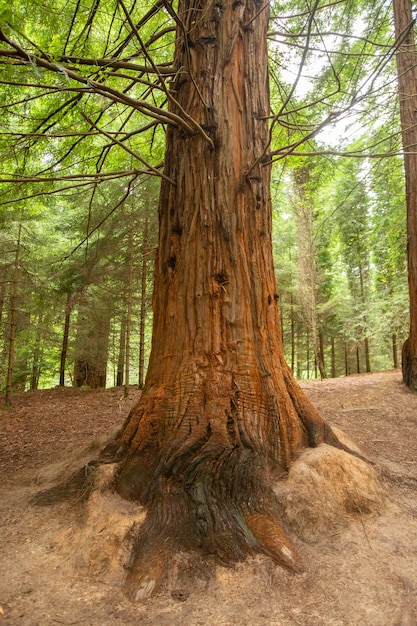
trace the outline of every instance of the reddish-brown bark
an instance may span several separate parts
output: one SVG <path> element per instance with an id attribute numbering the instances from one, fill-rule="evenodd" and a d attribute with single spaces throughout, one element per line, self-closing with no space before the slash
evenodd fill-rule
<path id="1" fill-rule="evenodd" d="M 397 67 L 404 160 L 407 214 L 407 245 L 410 312 L 410 330 L 409 335 L 403 347 L 402 364 L 404 382 L 412 389 L 417 391 L 417 57 L 414 34 L 411 0 L 393 0 L 393 7 L 396 39 L 398 48 L 397 53 Z"/>
<path id="2" fill-rule="evenodd" d="M 304 447 L 332 438 L 332 434 L 295 381 L 284 360 L 271 243 L 270 166 L 262 159 L 268 144 L 269 97 L 266 40 L 268 5 L 252 0 L 229 3 L 191 0 L 180 2 L 175 64 L 179 71 L 171 90 L 178 104 L 171 103 L 172 110 L 180 115 L 182 108 L 203 126 L 213 145 L 199 133 L 189 135 L 174 127 L 168 128 L 165 173 L 175 184 L 162 180 L 159 210 L 160 230 L 155 272 L 153 346 L 143 395 L 124 425 L 120 438 L 121 467 L 116 488 L 122 496 L 145 503 L 149 513 L 138 543 L 137 558 L 126 584 L 127 594 L 136 599 L 149 595 L 158 585 L 168 554 L 177 548 L 199 549 L 228 563 L 260 550 L 291 569 L 301 570 L 300 562 L 277 520 L 270 479 L 283 473 Z"/>

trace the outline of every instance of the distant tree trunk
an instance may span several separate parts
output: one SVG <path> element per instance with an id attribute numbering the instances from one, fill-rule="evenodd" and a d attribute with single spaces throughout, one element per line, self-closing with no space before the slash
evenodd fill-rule
<path id="1" fill-rule="evenodd" d="M 129 253 L 128 262 L 128 285 L 127 302 L 126 325 L 125 363 L 124 397 L 129 397 L 130 373 L 130 346 L 132 321 L 133 299 L 133 285 L 134 263 L 134 228 L 133 211 L 131 211 L 129 217 L 129 236 L 128 249 Z"/>
<path id="2" fill-rule="evenodd" d="M 396 369 L 399 367 L 398 356 L 397 337 L 396 333 L 392 333 L 392 345 L 393 365 L 394 369 Z"/>
<path id="3" fill-rule="evenodd" d="M 3 316 L 4 306 L 7 290 L 7 282 L 5 279 L 0 285 L 0 324 L 1 324 L 3 320 Z"/>
<path id="4" fill-rule="evenodd" d="M 309 180 L 310 172 L 308 165 L 295 170 L 294 175 L 296 194 L 296 199 L 294 203 L 294 211 L 296 216 L 297 232 L 298 264 L 298 296 L 307 328 L 311 333 L 311 338 L 314 355 L 315 371 L 318 366 L 321 379 L 327 378 L 323 358 L 323 352 L 320 345 L 320 332 L 317 310 L 317 286 L 315 252 L 313 232 L 313 221 L 312 208 L 306 191 Z"/>
<path id="5" fill-rule="evenodd" d="M 9 334 L 7 331 L 7 324 L 5 320 L 5 304 L 7 293 L 8 281 L 4 280 L 0 286 L 0 360 L 0 387 L 5 389 L 7 365 L 7 345 Z"/>
<path id="6" fill-rule="evenodd" d="M 349 368 L 348 346 L 345 342 L 344 349 L 345 368 L 345 375 L 348 376 L 349 376 L 350 373 Z"/>
<path id="7" fill-rule="evenodd" d="M 368 337 L 365 337 L 364 343 L 365 349 L 365 368 L 369 375 L 369 373 L 371 370 L 371 360 L 369 356 L 369 341 Z"/>
<path id="8" fill-rule="evenodd" d="M 410 325 L 409 335 L 403 346 L 402 363 L 403 379 L 407 386 L 417 392 L 417 56 L 414 35 L 414 20 L 412 14 L 412 0 L 393 0 L 393 7 L 395 31 L 397 43 L 397 62 L 398 84 L 404 156 L 407 215 L 407 242 Z"/>
<path id="9" fill-rule="evenodd" d="M 39 380 L 41 369 L 41 356 L 42 352 L 41 347 L 42 331 L 41 327 L 43 322 L 43 311 L 41 311 L 38 316 L 34 348 L 33 353 L 32 369 L 30 383 L 30 389 L 34 390 L 38 389 Z"/>
<path id="10" fill-rule="evenodd" d="M 65 308 L 65 316 L 64 329 L 61 352 L 60 367 L 60 375 L 59 386 L 65 386 L 65 371 L 67 354 L 68 350 L 69 336 L 70 325 L 72 305 L 71 304 L 72 297 L 69 292 L 67 295 L 67 300 Z"/>
<path id="11" fill-rule="evenodd" d="M 10 407 L 13 382 L 13 369 L 15 354 L 16 320 L 18 283 L 19 277 L 19 262 L 21 239 L 21 231 L 22 227 L 19 223 L 18 230 L 18 234 L 16 244 L 16 248 L 11 289 L 11 293 L 9 315 L 9 340 L 8 361 L 5 396 L 5 405 Z"/>
<path id="12" fill-rule="evenodd" d="M 358 375 L 361 371 L 360 364 L 360 351 L 359 344 L 357 344 L 356 347 L 356 367 Z"/>
<path id="13" fill-rule="evenodd" d="M 149 222 L 147 214 L 145 216 L 144 228 L 143 232 L 142 247 L 141 282 L 141 291 L 139 335 L 139 375 L 138 379 L 139 389 L 142 389 L 144 385 L 145 363 L 145 331 L 146 315 L 147 293 L 148 265 L 147 252 L 149 244 L 148 240 Z"/>
<path id="14" fill-rule="evenodd" d="M 284 295 L 280 294 L 279 305 L 279 313 L 281 330 L 282 344 L 284 350 L 285 352 L 285 338 L 284 325 L 283 304 L 283 296 Z"/>
<path id="15" fill-rule="evenodd" d="M 326 378 L 326 370 L 324 354 L 324 338 L 322 330 L 320 330 L 319 333 L 319 352 L 318 365 L 320 373 L 320 376 L 322 380 Z"/>
<path id="16" fill-rule="evenodd" d="M 296 377 L 300 380 L 302 376 L 303 351 L 302 340 L 302 339 L 299 322 L 297 325 L 296 341 L 297 351 L 297 372 Z"/>
<path id="17" fill-rule="evenodd" d="M 96 317 L 91 316 L 89 320 L 92 325 L 86 334 L 82 333 L 78 341 L 78 351 L 74 365 L 74 378 L 75 386 L 81 387 L 86 386 L 92 388 L 104 388 L 106 384 L 108 349 L 110 326 L 110 320 L 107 312 L 98 312 Z"/>
<path id="18" fill-rule="evenodd" d="M 367 299 L 365 291 L 364 270 L 361 260 L 360 260 L 362 256 L 359 252 L 359 260 L 358 264 L 360 284 L 360 297 L 363 309 L 365 310 Z M 369 341 L 366 335 L 364 339 L 365 361 L 365 368 L 368 373 L 371 371 L 370 363 L 369 346 Z M 356 347 L 357 361 L 357 373 L 360 373 L 360 360 L 359 353 L 360 351 L 359 344 L 358 342 Z M 366 331 L 367 333 L 368 320 L 365 314 L 363 319 Z M 362 247 L 359 234 L 358 235 L 358 250 L 360 251 Z M 368 274 L 368 273 L 365 269 L 365 273 Z"/>
<path id="19" fill-rule="evenodd" d="M 270 166 L 264 155 L 269 143 L 268 121 L 269 109 L 267 53 L 268 5 L 249 0 L 223 4 L 210 0 L 202 5 L 199 0 L 179 1 L 175 61 L 178 72 L 172 86 L 178 106 L 171 101 L 170 108 L 181 115 L 181 107 L 204 127 L 212 142 L 199 133 L 168 126 L 164 174 L 176 183 L 162 180 L 159 210 L 160 230 L 155 270 L 153 339 L 149 367 L 141 398 L 124 425 L 119 441 L 120 467 L 116 488 L 123 497 L 144 503 L 148 512 L 137 543 L 136 559 L 124 585 L 128 595 L 135 600 L 149 596 L 158 586 L 172 550 L 195 549 L 229 564 L 259 550 L 297 572 L 301 563 L 278 521 L 270 479 L 284 472 L 304 447 L 337 440 L 297 384 L 284 360 L 272 251 L 271 225 Z"/>
<path id="20" fill-rule="evenodd" d="M 294 299 L 292 291 L 290 294 L 290 318 L 291 340 L 291 369 L 294 373 L 295 363 L 295 328 L 294 305 Z"/>
<path id="21" fill-rule="evenodd" d="M 336 377 L 336 364 L 335 345 L 335 341 L 334 337 L 331 337 L 331 377 L 334 378 Z"/>
<path id="22" fill-rule="evenodd" d="M 122 314 L 119 339 L 119 349 L 118 356 L 117 371 L 116 386 L 122 386 L 124 379 L 125 358 L 126 346 L 126 319 L 124 314 Z"/>

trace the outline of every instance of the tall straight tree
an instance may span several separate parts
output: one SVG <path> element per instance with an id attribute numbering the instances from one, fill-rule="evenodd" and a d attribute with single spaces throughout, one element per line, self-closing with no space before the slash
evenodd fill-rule
<path id="1" fill-rule="evenodd" d="M 155 271 L 153 344 L 143 395 L 123 426 L 119 443 L 120 470 L 116 488 L 123 497 L 143 503 L 148 509 L 135 561 L 126 581 L 126 591 L 134 600 L 146 597 L 158 587 L 169 553 L 178 549 L 199 549 L 228 563 L 260 550 L 295 571 L 302 567 L 277 518 L 270 478 L 283 474 L 303 448 L 327 441 L 337 444 L 336 438 L 298 386 L 284 360 L 272 255 L 270 178 L 268 118 L 270 114 L 267 53 L 268 1 L 252 0 L 223 4 L 215 0 L 180 0 L 178 9 L 174 67 L 178 70 L 171 87 L 169 112 L 197 121 L 204 132 L 184 132 L 184 128 L 168 125 L 165 165 L 159 204 L 159 242 Z"/>
<path id="2" fill-rule="evenodd" d="M 417 391 L 417 115 L 417 55 L 414 37 L 414 27 L 415 21 L 412 16 L 412 5 L 411 0 L 393 0 L 393 5 L 395 32 L 397 43 L 397 62 L 398 84 L 404 156 L 407 215 L 407 241 L 410 325 L 409 335 L 403 347 L 402 362 L 403 380 L 412 389 Z"/>
<path id="3" fill-rule="evenodd" d="M 294 150 L 314 132 L 308 121 L 301 139 L 269 152 L 275 122 L 288 129 L 287 112 L 293 89 L 282 100 L 274 117 L 270 113 L 267 50 L 269 7 L 268 0 L 239 0 L 229 3 L 213 0 L 160 0 L 141 11 L 141 3 L 132 3 L 131 12 L 122 0 L 109 1 L 104 12 L 95 1 L 83 27 L 84 5 L 50 2 L 51 11 L 44 11 L 46 2 L 33 4 L 48 19 L 60 19 L 63 11 L 70 25 L 63 37 L 58 31 L 50 47 L 50 31 L 42 30 L 39 42 L 33 43 L 34 27 L 26 35 L 6 22 L 0 33 L 0 54 L 6 79 L 26 92 L 37 80 L 43 90 L 48 80 L 53 86 L 53 93 L 46 92 L 41 134 L 37 125 L 27 138 L 37 133 L 44 139 L 64 137 L 55 166 L 48 167 L 48 179 L 33 166 L 34 174 L 22 159 L 23 176 L 16 174 L 2 178 L 2 183 L 55 182 L 65 185 L 68 177 L 60 172 L 64 163 L 78 182 L 78 161 L 70 161 L 82 140 L 90 143 L 95 170 L 87 175 L 93 189 L 109 177 L 124 177 L 122 199 L 111 208 L 106 219 L 129 197 L 135 181 L 143 174 L 162 177 L 159 205 L 159 239 L 155 267 L 153 343 L 147 376 L 141 398 L 122 428 L 116 444 L 102 454 L 120 462 L 114 486 L 121 496 L 145 504 L 148 513 L 136 543 L 136 556 L 126 580 L 126 592 L 134 599 L 146 598 L 158 587 L 171 552 L 195 549 L 229 563 L 261 551 L 292 570 L 301 570 L 300 560 L 279 522 L 272 482 L 284 473 L 304 448 L 325 442 L 341 445 L 299 387 L 284 359 L 272 253 L 270 180 L 272 159 Z M 161 173 L 159 160 L 150 164 L 152 150 L 160 140 L 156 125 L 166 129 L 165 168 Z M 176 27 L 174 61 L 167 65 L 172 29 L 162 24 L 168 15 Z M 305 23 L 306 50 L 319 5 L 316 1 Z M 26 114 L 26 127 L 38 122 L 39 113 Z M 318 123 L 317 128 L 340 115 L 339 110 Z M 59 133 L 48 134 L 52 117 Z M 333 11 L 333 5 L 323 2 L 322 11 Z M 28 14 L 19 3 L 16 16 Z M 129 166 L 119 157 L 129 153 Z M 103 162 L 113 169 L 105 173 Z M 97 227 L 87 229 L 90 238 Z"/>

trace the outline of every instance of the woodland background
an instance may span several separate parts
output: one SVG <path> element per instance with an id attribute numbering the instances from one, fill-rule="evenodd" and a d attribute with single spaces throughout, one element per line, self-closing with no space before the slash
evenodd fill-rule
<path id="1" fill-rule="evenodd" d="M 151 335 L 152 263 L 156 244 L 159 179 L 164 152 L 165 120 L 148 109 L 137 112 L 134 122 L 130 106 L 89 89 L 89 81 L 100 81 L 101 72 L 112 85 L 163 110 L 166 95 L 155 78 L 116 62 L 123 50 L 134 65 L 144 49 L 167 72 L 173 49 L 173 20 L 168 11 L 152 11 L 162 3 L 142 2 L 140 32 L 145 47 L 135 55 L 120 2 L 75 3 L 46 1 L 41 4 L 14 2 L 12 7 L 1 4 L 0 18 L 9 38 L 42 54 L 43 44 L 58 70 L 52 75 L 42 68 L 0 49 L 1 118 L 0 130 L 0 389 L 5 390 L 10 377 L 13 392 L 65 384 L 90 387 L 143 385 Z M 316 3 L 308 11 L 302 2 L 273 2 L 269 36 L 271 70 L 274 250 L 286 359 L 298 378 L 332 377 L 399 367 L 401 346 L 408 332 L 405 190 L 395 60 L 396 49 L 391 2 L 383 0 Z M 65 68 L 72 64 L 84 79 L 84 85 L 74 86 Z M 114 58 L 114 64 L 92 70 L 87 59 Z M 134 3 L 127 11 L 134 17 L 137 8 Z"/>

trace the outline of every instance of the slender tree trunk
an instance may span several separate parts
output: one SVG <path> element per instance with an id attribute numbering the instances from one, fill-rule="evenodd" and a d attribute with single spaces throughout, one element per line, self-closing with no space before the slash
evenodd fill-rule
<path id="1" fill-rule="evenodd" d="M 292 291 L 290 297 L 290 318 L 291 340 L 291 371 L 294 372 L 295 364 L 295 329 L 294 306 L 294 299 Z"/>
<path id="2" fill-rule="evenodd" d="M 302 338 L 300 330 L 300 326 L 301 325 L 297 324 L 297 338 L 296 336 L 297 342 L 297 379 L 301 380 L 302 374 L 302 366 L 304 354 L 303 351 Z"/>
<path id="3" fill-rule="evenodd" d="M 0 325 L 2 324 L 3 318 L 4 305 L 7 291 L 7 282 L 5 279 L 0 285 Z"/>
<path id="4" fill-rule="evenodd" d="M 369 268 L 364 268 L 362 262 L 359 260 L 358 265 L 360 286 L 360 298 L 363 310 L 365 311 L 367 299 L 365 293 L 365 289 L 364 270 L 367 276 Z M 371 372 L 369 349 L 369 341 L 366 335 L 364 339 L 365 361 L 365 366 L 366 372 Z M 359 342 L 356 347 L 357 373 L 360 373 Z M 361 250 L 362 248 L 360 235 L 357 232 L 357 248 L 359 252 L 359 258 L 360 259 L 362 258 Z M 366 314 L 365 314 L 363 319 L 366 333 L 368 329 L 368 320 Z M 358 334 L 359 336 L 362 334 L 360 330 Z"/>
<path id="5" fill-rule="evenodd" d="M 417 56 L 414 38 L 414 20 L 412 14 L 412 0 L 393 0 L 393 7 L 395 30 L 397 45 L 397 62 L 398 84 L 404 156 L 407 215 L 407 243 L 410 322 L 410 328 L 409 335 L 403 347 L 402 359 L 403 381 L 413 390 L 417 391 Z"/>
<path id="6" fill-rule="evenodd" d="M 349 376 L 350 373 L 349 368 L 349 364 L 348 347 L 346 343 L 345 342 L 344 349 L 345 367 L 345 375 L 348 376 Z"/>
<path id="7" fill-rule="evenodd" d="M 356 347 L 356 367 L 358 375 L 361 371 L 360 364 L 360 351 L 359 344 L 357 344 Z"/>
<path id="8" fill-rule="evenodd" d="M 30 389 L 35 391 L 38 387 L 41 368 L 41 357 L 42 353 L 41 346 L 41 341 L 42 335 L 41 328 L 43 321 L 43 312 L 39 312 L 36 332 L 35 343 L 33 353 L 32 369 L 30 383 Z"/>
<path id="9" fill-rule="evenodd" d="M 334 337 L 331 337 L 331 377 L 334 378 L 336 377 L 336 365 L 335 346 L 335 341 Z"/>
<path id="10" fill-rule="evenodd" d="M 336 439 L 297 384 L 284 360 L 272 252 L 271 228 L 270 165 L 264 155 L 269 143 L 268 123 L 269 107 L 267 52 L 268 5 L 254 0 L 220 4 L 216 1 L 180 0 L 175 62 L 178 72 L 172 87 L 179 106 L 171 102 L 171 109 L 181 115 L 180 107 L 201 124 L 211 141 L 198 132 L 188 134 L 174 126 L 167 129 L 165 173 L 173 182 L 162 180 L 159 210 L 160 230 L 155 270 L 153 340 L 147 376 L 141 399 L 126 421 L 120 439 L 121 466 L 116 487 L 121 496 L 143 503 L 149 510 L 139 538 L 136 559 L 126 581 L 125 591 L 133 599 L 145 598 L 158 586 L 170 552 L 180 549 L 197 549 L 228 563 L 260 550 L 295 571 L 301 570 L 300 560 L 277 520 L 270 480 L 285 471 L 304 447 Z"/>
<path id="11" fill-rule="evenodd" d="M 72 305 L 71 304 L 72 297 L 69 292 L 67 295 L 67 300 L 65 308 L 65 316 L 64 329 L 61 352 L 60 367 L 60 377 L 59 386 L 65 386 L 65 372 L 67 353 L 68 351 L 69 335 L 71 316 Z"/>
<path id="12" fill-rule="evenodd" d="M 320 374 L 320 376 L 322 380 L 326 378 L 326 369 L 324 355 L 324 338 L 323 333 L 320 329 L 319 334 L 319 347 L 317 363 L 319 368 Z"/>
<path id="13" fill-rule="evenodd" d="M 125 398 L 129 396 L 130 372 L 130 343 L 132 319 L 133 297 L 133 274 L 134 270 L 133 229 L 133 213 L 131 212 L 129 217 L 130 221 L 129 232 L 129 258 L 128 291 L 127 307 L 126 320 L 126 328 L 125 361 L 125 373 L 124 394 Z"/>
<path id="14" fill-rule="evenodd" d="M 12 283 L 12 289 L 10 301 L 9 318 L 9 339 L 8 362 L 6 382 L 5 401 L 6 406 L 11 406 L 11 399 L 13 380 L 13 371 L 15 352 L 16 323 L 17 303 L 17 298 L 19 274 L 19 262 L 21 239 L 21 231 L 22 227 L 19 223 L 14 264 Z"/>
<path id="15" fill-rule="evenodd" d="M 146 313 L 147 295 L 148 261 L 147 256 L 148 242 L 149 220 L 147 214 L 145 217 L 142 245 L 142 255 L 141 278 L 141 294 L 140 313 L 139 336 L 139 389 L 142 389 L 144 385 L 145 361 L 145 333 Z"/>
<path id="16" fill-rule="evenodd" d="M 399 367 L 398 356 L 397 336 L 395 332 L 392 335 L 392 345 L 393 365 L 394 369 L 396 369 Z"/>
<path id="17" fill-rule="evenodd" d="M 370 358 L 369 341 L 367 337 L 366 336 L 364 340 L 365 356 L 365 362 L 366 372 L 369 373 L 371 372 Z"/>
<path id="18" fill-rule="evenodd" d="M 0 388 L 5 389 L 7 365 L 7 343 L 9 334 L 7 331 L 7 325 L 5 311 L 5 303 L 9 281 L 5 280 L 0 284 L 0 358 Z"/>
<path id="19" fill-rule="evenodd" d="M 122 386 L 124 378 L 125 359 L 126 345 L 126 318 L 124 314 L 122 314 L 121 324 L 120 328 L 119 345 L 118 360 L 117 367 L 117 371 L 116 386 Z"/>

